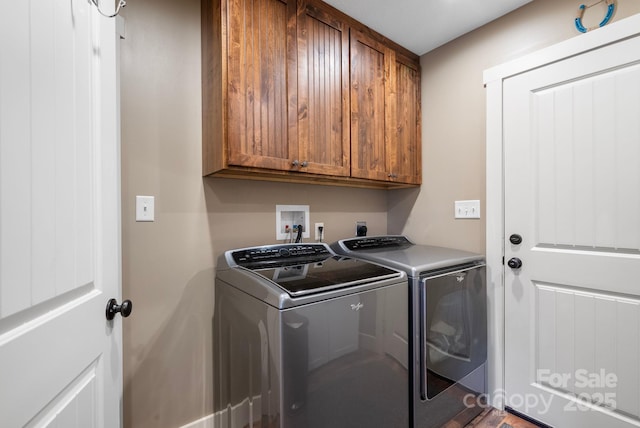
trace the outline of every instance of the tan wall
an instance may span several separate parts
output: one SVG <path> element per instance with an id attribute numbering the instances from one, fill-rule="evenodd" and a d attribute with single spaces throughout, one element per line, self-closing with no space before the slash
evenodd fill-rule
<path id="1" fill-rule="evenodd" d="M 485 92 L 483 85 L 483 70 L 561 41 L 579 35 L 573 24 L 579 2 L 574 0 L 535 0 L 516 11 L 422 56 L 423 186 L 419 189 L 395 191 L 389 195 L 388 233 L 405 233 L 418 242 L 455 247 L 481 253 L 485 253 L 485 220 L 454 220 L 453 215 L 454 200 L 480 199 L 484 218 L 485 190 Z M 640 2 L 635 0 L 619 0 L 613 22 L 640 12 Z M 597 25 L 604 16 L 605 6 L 601 4 L 585 12 L 583 23 L 587 26 Z"/>
<path id="2" fill-rule="evenodd" d="M 482 70 L 574 35 L 572 23 L 577 3 L 573 0 L 538 0 L 498 21 L 423 57 L 423 103 L 424 184 L 421 189 L 390 191 L 200 178 L 201 107 L 200 74 L 200 2 L 196 0 L 135 0 L 124 9 L 127 39 L 122 42 L 122 162 L 123 294 L 134 301 L 134 313 L 124 322 L 125 428 L 177 427 L 212 413 L 211 326 L 215 258 L 226 249 L 275 241 L 275 204 L 309 204 L 311 209 L 311 222 L 325 222 L 327 242 L 353 235 L 355 220 L 366 220 L 371 234 L 404 232 L 419 241 L 484 252 L 484 220 L 453 221 L 453 200 L 484 198 L 484 97 Z M 150 224 L 134 222 L 134 195 L 156 196 L 156 221 Z M 640 1 L 621 0 L 616 19 L 640 11 Z"/>
<path id="3" fill-rule="evenodd" d="M 325 239 L 329 241 L 354 235 L 356 220 L 366 220 L 371 233 L 386 234 L 387 220 L 386 191 L 220 179 L 201 179 L 200 1 L 196 0 L 135 0 L 125 8 L 126 38 L 121 45 L 122 161 L 123 295 L 134 302 L 133 314 L 124 322 L 124 363 L 125 377 L 124 408 L 125 428 L 178 427 L 212 413 L 211 328 L 215 258 L 225 249 L 275 242 L 275 204 L 310 204 L 310 220 L 325 222 Z M 152 223 L 135 223 L 134 218 L 134 195 L 154 195 L 156 199 L 156 221 Z"/>

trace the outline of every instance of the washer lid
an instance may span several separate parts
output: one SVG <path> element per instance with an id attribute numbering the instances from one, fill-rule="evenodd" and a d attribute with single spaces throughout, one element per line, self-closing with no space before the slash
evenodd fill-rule
<path id="1" fill-rule="evenodd" d="M 295 297 L 310 294 L 323 292 L 335 289 L 361 285 L 402 276 L 400 272 L 375 264 L 353 259 L 344 259 L 336 256 L 327 245 L 319 244 L 282 244 L 233 250 L 226 252 L 226 260 L 230 267 L 242 268 L 247 269 L 278 285 L 290 295 Z"/>

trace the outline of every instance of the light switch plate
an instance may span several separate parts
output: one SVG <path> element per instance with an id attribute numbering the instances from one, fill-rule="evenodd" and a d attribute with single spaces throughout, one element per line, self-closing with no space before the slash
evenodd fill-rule
<path id="1" fill-rule="evenodd" d="M 462 201 L 455 201 L 454 208 L 455 208 L 454 217 L 457 219 L 480 219 L 480 200 L 464 200 Z"/>
<path id="2" fill-rule="evenodd" d="M 154 196 L 136 196 L 136 221 L 141 222 L 154 222 L 154 204 L 155 206 Z"/>

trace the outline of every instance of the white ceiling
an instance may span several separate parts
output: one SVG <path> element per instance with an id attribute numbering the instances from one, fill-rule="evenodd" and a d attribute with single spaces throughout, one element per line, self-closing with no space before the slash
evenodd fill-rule
<path id="1" fill-rule="evenodd" d="M 323 0 L 326 2 L 415 53 L 421 55 L 520 7 L 532 0 Z"/>

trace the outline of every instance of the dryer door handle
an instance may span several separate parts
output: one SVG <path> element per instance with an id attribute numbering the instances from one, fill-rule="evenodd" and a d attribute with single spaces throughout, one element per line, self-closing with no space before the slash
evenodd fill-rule
<path id="1" fill-rule="evenodd" d="M 421 279 L 419 287 L 419 374 L 420 392 L 421 400 L 427 400 L 427 368 L 426 359 L 427 355 L 426 348 L 426 325 L 427 321 L 426 310 L 426 279 Z"/>

